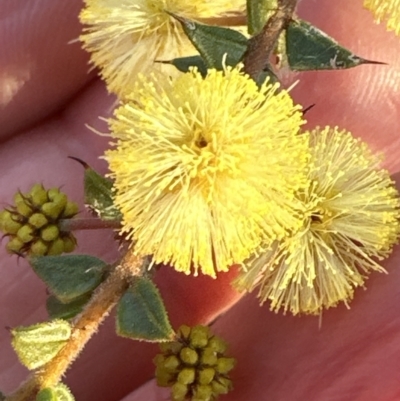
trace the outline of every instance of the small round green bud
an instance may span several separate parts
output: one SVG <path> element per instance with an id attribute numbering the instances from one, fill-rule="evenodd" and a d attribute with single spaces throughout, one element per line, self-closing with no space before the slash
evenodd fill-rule
<path id="1" fill-rule="evenodd" d="M 212 399 L 213 391 L 212 392 L 212 387 L 209 385 L 198 385 L 197 387 L 196 385 L 194 392 L 194 397 L 191 399 L 194 401 L 194 400 L 201 401 L 208 401 Z"/>
<path id="2" fill-rule="evenodd" d="M 218 378 L 218 380 L 214 380 L 211 384 L 211 388 L 212 388 L 214 394 L 218 395 L 227 394 L 232 388 L 232 384 L 231 380 L 221 377 L 222 378 Z"/>
<path id="3" fill-rule="evenodd" d="M 227 374 L 234 365 L 234 359 L 226 357 L 224 352 L 227 346 L 225 342 L 218 337 L 211 334 L 207 327 L 199 326 L 192 327 L 182 326 L 177 330 L 176 341 L 159 344 L 164 353 L 158 356 L 153 360 L 156 365 L 156 375 L 159 385 L 172 387 L 172 400 L 186 401 L 215 401 L 218 395 L 227 393 L 231 388 L 231 382 Z M 196 347 L 191 344 L 195 343 Z"/>
<path id="4" fill-rule="evenodd" d="M 50 188 L 47 192 L 48 197 L 50 201 L 53 201 L 55 197 L 59 195 L 60 193 L 60 192 L 59 188 L 55 187 L 51 188 Z"/>
<path id="5" fill-rule="evenodd" d="M 43 241 L 40 239 L 39 239 L 35 241 L 30 246 L 29 250 L 29 254 L 33 256 L 43 256 L 47 254 L 48 249 L 48 245 Z"/>
<path id="6" fill-rule="evenodd" d="M 13 214 L 6 210 L 3 210 L 0 214 L 0 230 L 7 234 L 17 234 L 18 230 L 22 227 L 22 224 L 14 220 Z"/>
<path id="7" fill-rule="evenodd" d="M 61 206 L 53 202 L 48 202 L 44 204 L 43 204 L 41 208 L 41 210 L 48 218 L 56 220 L 54 219 L 57 219 L 59 217 L 63 210 L 63 206 Z"/>
<path id="8" fill-rule="evenodd" d="M 22 242 L 27 243 L 33 240 L 34 236 L 35 229 L 29 225 L 24 225 L 18 230 L 17 235 L 17 236 Z"/>
<path id="9" fill-rule="evenodd" d="M 178 336 L 185 339 L 189 338 L 190 332 L 191 334 L 191 329 L 190 327 L 186 325 L 181 325 L 179 329 Z"/>
<path id="10" fill-rule="evenodd" d="M 59 255 L 63 253 L 64 251 L 64 243 L 62 239 L 60 238 L 58 238 L 52 242 L 51 243 L 49 246 L 47 253 L 47 255 Z"/>
<path id="11" fill-rule="evenodd" d="M 25 201 L 25 197 L 23 196 L 21 192 L 17 192 L 13 197 L 13 199 L 14 203 L 23 202 Z"/>
<path id="12" fill-rule="evenodd" d="M 62 214 L 62 217 L 65 218 L 70 218 L 74 216 L 79 212 L 79 208 L 77 204 L 74 202 L 68 201 L 66 205 Z"/>
<path id="13" fill-rule="evenodd" d="M 185 385 L 181 383 L 178 382 L 174 384 L 171 389 L 171 399 L 174 401 L 184 401 L 188 392 L 188 387 Z"/>
<path id="14" fill-rule="evenodd" d="M 214 369 L 210 367 L 208 367 L 201 369 L 198 373 L 198 380 L 199 384 L 206 385 L 211 383 L 214 378 L 215 374 L 215 370 Z"/>
<path id="15" fill-rule="evenodd" d="M 43 240 L 48 242 L 56 240 L 59 236 L 59 230 L 57 226 L 57 225 L 52 224 L 45 227 L 41 229 L 40 235 Z"/>
<path id="16" fill-rule="evenodd" d="M 200 358 L 201 364 L 205 365 L 212 366 L 216 365 L 218 359 L 216 353 L 213 349 L 209 348 L 208 348 L 203 349 L 203 350 Z"/>
<path id="17" fill-rule="evenodd" d="M 47 218 L 41 213 L 35 213 L 30 216 L 28 221 L 30 225 L 31 225 L 36 228 L 39 229 L 46 225 L 48 222 Z"/>
<path id="18" fill-rule="evenodd" d="M 157 368 L 155 373 L 157 382 L 158 385 L 162 387 L 169 387 L 172 385 L 170 384 L 175 382 L 174 379 L 173 374 L 170 373 L 166 371 L 161 368 Z"/>
<path id="19" fill-rule="evenodd" d="M 35 184 L 32 188 L 30 192 L 30 197 L 32 202 L 34 206 L 39 207 L 48 201 L 47 191 L 45 190 L 41 184 Z"/>
<path id="20" fill-rule="evenodd" d="M 162 352 L 167 353 L 171 353 L 178 354 L 183 346 L 181 343 L 177 342 L 163 342 L 165 343 L 160 343 L 159 346 Z"/>
<path id="21" fill-rule="evenodd" d="M 235 365 L 235 360 L 234 358 L 220 357 L 222 358 L 218 358 L 217 365 L 216 369 L 218 373 L 223 374 L 225 374 L 232 370 Z"/>
<path id="22" fill-rule="evenodd" d="M 65 237 L 62 238 L 64 245 L 64 252 L 66 253 L 68 253 L 72 252 L 75 248 L 76 244 L 76 242 L 72 234 L 69 234 L 69 236 Z"/>
<path id="23" fill-rule="evenodd" d="M 15 203 L 15 207 L 18 213 L 23 216 L 25 217 L 29 217 L 33 212 L 32 208 L 27 204 L 25 200 L 22 200 Z"/>
<path id="24" fill-rule="evenodd" d="M 170 372 L 174 372 L 179 367 L 180 363 L 180 362 L 177 356 L 173 355 L 169 355 L 171 356 L 166 357 L 163 364 L 164 369 L 165 369 Z"/>
<path id="25" fill-rule="evenodd" d="M 25 245 L 23 241 L 17 237 L 14 237 L 8 242 L 6 246 L 6 250 L 11 253 L 19 253 Z"/>
<path id="26" fill-rule="evenodd" d="M 218 353 L 221 354 L 225 353 L 227 349 L 227 343 L 220 338 L 215 336 L 211 338 L 208 343 L 208 347 L 212 349 Z"/>
<path id="27" fill-rule="evenodd" d="M 208 342 L 209 336 L 209 328 L 206 326 L 196 325 L 198 326 L 193 327 L 189 336 L 190 342 L 191 345 L 196 348 L 201 348 L 206 346 Z"/>
<path id="28" fill-rule="evenodd" d="M 184 347 L 180 352 L 180 354 L 179 354 L 182 361 L 186 364 L 191 365 L 195 365 L 197 362 L 199 358 L 197 352 L 193 349 L 188 347 Z"/>
<path id="29" fill-rule="evenodd" d="M 194 382 L 195 380 L 195 374 L 196 372 L 194 368 L 183 368 L 179 373 L 177 377 L 177 381 L 180 383 L 185 384 L 190 384 Z"/>
<path id="30" fill-rule="evenodd" d="M 58 193 L 60 194 L 54 196 L 52 200 L 53 202 L 59 206 L 64 210 L 68 202 L 68 198 L 67 198 L 66 194 L 62 193 Z M 50 195 L 49 198 L 51 199 Z"/>

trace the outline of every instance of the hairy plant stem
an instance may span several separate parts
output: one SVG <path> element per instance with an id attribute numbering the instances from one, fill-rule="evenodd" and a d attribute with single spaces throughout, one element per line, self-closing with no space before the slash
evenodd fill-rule
<path id="1" fill-rule="evenodd" d="M 292 18 L 297 4 L 297 0 L 278 0 L 277 9 L 268 20 L 261 31 L 249 40 L 247 49 L 243 59 L 244 67 L 244 71 L 252 78 L 257 81 L 259 76 L 269 65 L 270 57 L 275 47 L 281 32 L 285 29 Z"/>
<path id="2" fill-rule="evenodd" d="M 58 226 L 61 232 L 62 231 L 68 232 L 78 230 L 82 230 L 101 229 L 110 228 L 121 229 L 121 222 L 116 220 L 103 220 L 99 218 L 75 218 L 73 219 L 62 219 L 58 222 Z"/>
<path id="3" fill-rule="evenodd" d="M 124 257 L 121 262 L 112 272 L 106 280 L 97 289 L 89 302 L 81 313 L 72 321 L 72 333 L 68 342 L 52 360 L 31 375 L 26 382 L 21 385 L 15 392 L 7 397 L 5 401 L 24 401 L 31 400 L 39 390 L 56 385 L 61 379 L 71 364 L 78 356 L 88 341 L 97 331 L 99 326 L 127 289 L 132 278 L 142 274 L 143 260 L 129 251 Z"/>

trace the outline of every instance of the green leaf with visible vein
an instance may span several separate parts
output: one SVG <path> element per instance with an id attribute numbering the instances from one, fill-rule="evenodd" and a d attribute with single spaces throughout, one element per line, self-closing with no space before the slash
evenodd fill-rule
<path id="1" fill-rule="evenodd" d="M 332 38 L 322 31 L 308 22 L 300 20 L 293 20 L 286 29 L 286 51 L 288 63 L 291 69 L 296 71 L 319 70 L 331 70 L 352 68 L 364 64 L 384 64 L 384 63 L 363 59 L 342 46 Z"/>
<path id="2" fill-rule="evenodd" d="M 158 290 L 151 280 L 142 277 L 138 277 L 122 297 L 117 308 L 117 334 L 123 337 L 151 342 L 156 342 L 171 341 L 174 335 L 174 332 L 170 324 L 164 304 Z"/>
<path id="3" fill-rule="evenodd" d="M 192 21 L 171 13 L 171 15 L 179 21 L 182 25 L 184 32 L 199 52 L 206 63 L 207 68 L 214 68 L 218 70 L 223 70 L 223 59 L 226 54 L 225 64 L 228 66 L 236 66 L 242 58 L 247 48 L 247 38 L 239 32 L 231 29 L 217 26 L 207 25 Z"/>

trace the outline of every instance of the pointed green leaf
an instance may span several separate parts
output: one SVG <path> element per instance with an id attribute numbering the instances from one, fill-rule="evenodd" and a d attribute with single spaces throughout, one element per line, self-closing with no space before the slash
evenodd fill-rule
<path id="1" fill-rule="evenodd" d="M 36 401 L 74 401 L 75 399 L 69 388 L 63 383 L 60 383 L 55 386 L 43 389 L 37 394 Z"/>
<path id="2" fill-rule="evenodd" d="M 122 216 L 119 210 L 114 205 L 112 193 L 113 181 L 101 175 L 91 168 L 85 168 L 84 183 L 85 204 L 97 214 L 101 218 L 104 220 L 121 220 Z"/>
<path id="3" fill-rule="evenodd" d="M 271 13 L 277 9 L 277 0 L 247 0 L 247 16 L 248 30 L 249 34 L 254 35 L 260 32 L 266 23 L 267 20 Z"/>
<path id="4" fill-rule="evenodd" d="M 181 23 L 184 31 L 187 36 L 199 52 L 206 63 L 208 68 L 215 68 L 219 70 L 223 69 L 222 61 L 225 54 L 227 54 L 226 59 L 226 65 L 231 66 L 236 66 L 242 58 L 247 48 L 247 38 L 242 34 L 237 31 L 227 28 L 202 24 L 186 19 L 174 14 L 170 14 L 174 17 Z"/>
<path id="5" fill-rule="evenodd" d="M 175 334 L 170 324 L 164 304 L 157 288 L 149 279 L 141 277 L 136 279 L 133 285 L 128 289 L 119 302 L 117 310 L 117 334 L 124 337 L 152 342 L 170 341 Z"/>
<path id="6" fill-rule="evenodd" d="M 161 63 L 170 64 L 176 67 L 180 71 L 185 73 L 188 72 L 191 67 L 197 67 L 197 69 L 204 78 L 207 74 L 207 66 L 204 60 L 199 54 L 194 56 L 182 57 L 173 59 L 168 61 L 158 61 Z"/>
<path id="7" fill-rule="evenodd" d="M 286 48 L 288 64 L 291 69 L 296 71 L 319 70 L 331 70 L 352 68 L 362 64 L 382 64 L 382 63 L 366 60 L 355 55 L 355 54 L 341 46 L 333 39 L 325 33 L 309 23 L 301 20 L 293 20 L 289 25 L 286 32 Z"/>
<path id="8" fill-rule="evenodd" d="M 88 293 L 68 303 L 63 303 L 54 296 L 53 295 L 49 296 L 46 302 L 46 308 L 48 312 L 50 318 L 55 319 L 62 319 L 67 320 L 73 318 L 83 310 L 83 308 L 90 299 L 91 297 L 91 293 Z"/>
<path id="9" fill-rule="evenodd" d="M 30 262 L 37 275 L 46 283 L 50 290 L 61 302 L 68 303 L 81 296 L 91 291 L 99 285 L 103 279 L 107 264 L 103 261 L 92 256 L 86 255 L 62 255 L 60 256 L 53 256 L 31 257 Z"/>
<path id="10" fill-rule="evenodd" d="M 29 369 L 35 369 L 43 365 L 53 359 L 66 343 L 71 335 L 71 328 L 68 322 L 61 320 L 53 320 L 55 321 L 41 323 L 26 327 L 18 327 L 11 330 L 12 338 L 12 345 L 18 356 L 22 364 Z"/>

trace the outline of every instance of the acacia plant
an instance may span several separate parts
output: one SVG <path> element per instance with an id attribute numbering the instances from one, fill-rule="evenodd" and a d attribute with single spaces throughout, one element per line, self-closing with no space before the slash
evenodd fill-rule
<path id="1" fill-rule="evenodd" d="M 234 389 L 234 366 L 241 363 L 232 348 L 205 321 L 174 326 L 169 320 L 167 307 L 155 282 L 160 271 L 171 268 L 182 274 L 220 279 L 228 273 L 237 292 L 255 292 L 262 306 L 265 302 L 271 310 L 296 315 L 317 315 L 340 304 L 348 306 L 372 272 L 386 272 L 381 261 L 389 257 L 399 237 L 400 196 L 388 171 L 381 166 L 382 157 L 344 126 L 306 127 L 307 114 L 317 112 L 318 106 L 296 104 L 291 95 L 293 88 L 281 83 L 286 71 L 338 70 L 372 64 L 385 69 L 383 60 L 366 60 L 296 14 L 297 0 L 194 0 L 85 0 L 79 17 L 83 29 L 79 39 L 109 91 L 118 98 L 112 117 L 104 117 L 109 131 L 91 133 L 107 135 L 111 144 L 101 157 L 108 163 L 109 172 L 104 175 L 94 170 L 87 161 L 71 153 L 70 158 L 82 166 L 84 198 L 91 217 L 82 217 L 78 206 L 60 186 L 44 187 L 39 176 L 28 191 L 19 190 L 16 182 L 14 199 L 0 213 L 0 227 L 6 238 L 4 244 L 9 254 L 26 260 L 48 289 L 48 320 L 10 329 L 11 343 L 22 364 L 32 371 L 26 381 L 11 393 L 0 397 L 9 401 L 63 401 L 76 399 L 63 377 L 110 312 L 115 309 L 116 333 L 131 340 L 158 343 L 159 351 L 153 360 L 157 385 L 170 388 L 171 400 L 212 401 Z M 81 252 L 75 231 L 113 229 L 120 255 L 110 262 Z M 377 21 L 387 23 L 387 29 L 400 34 L 400 6 L 397 0 L 380 1 L 364 0 L 364 7 L 372 11 Z"/>

